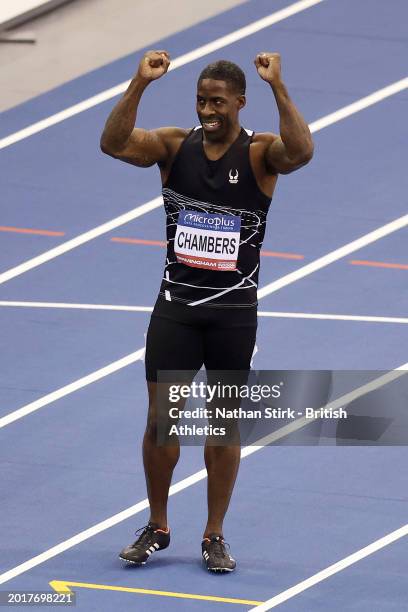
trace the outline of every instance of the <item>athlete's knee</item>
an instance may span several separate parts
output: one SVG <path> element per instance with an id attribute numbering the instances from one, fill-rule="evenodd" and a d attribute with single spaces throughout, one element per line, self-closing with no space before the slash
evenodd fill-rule
<path id="1" fill-rule="evenodd" d="M 160 444 L 166 444 L 170 443 L 171 433 L 171 428 L 174 423 L 170 418 L 168 408 L 163 406 L 159 407 L 155 401 L 149 405 L 147 417 L 145 435 L 151 440 Z"/>

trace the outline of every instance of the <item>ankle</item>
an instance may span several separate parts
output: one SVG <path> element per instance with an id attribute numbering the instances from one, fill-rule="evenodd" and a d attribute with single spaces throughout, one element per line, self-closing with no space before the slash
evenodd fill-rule
<path id="1" fill-rule="evenodd" d="M 218 536 L 222 538 L 223 538 L 223 532 L 221 528 L 206 528 L 203 535 L 203 539 L 210 539 L 212 535 L 213 536 Z"/>
<path id="2" fill-rule="evenodd" d="M 155 520 L 154 518 L 150 518 L 148 522 L 148 524 L 153 526 L 155 530 L 159 530 L 168 533 L 170 530 L 166 520 Z"/>

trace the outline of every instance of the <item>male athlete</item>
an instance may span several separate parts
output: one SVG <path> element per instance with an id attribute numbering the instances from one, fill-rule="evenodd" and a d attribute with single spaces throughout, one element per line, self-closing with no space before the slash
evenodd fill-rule
<path id="1" fill-rule="evenodd" d="M 255 342 L 257 319 L 257 286 L 261 245 L 263 240 L 267 213 L 279 173 L 288 174 L 308 163 L 313 156 L 313 143 L 308 126 L 290 98 L 281 76 L 279 53 L 259 53 L 254 62 L 260 77 L 271 87 L 280 114 L 280 136 L 269 133 L 256 134 L 241 127 L 238 113 L 245 105 L 245 75 L 236 64 L 226 61 L 218 61 L 207 66 L 199 75 L 197 87 L 197 110 L 200 126 L 190 130 L 176 127 L 161 128 L 149 131 L 135 127 L 138 106 L 146 86 L 166 73 L 171 62 L 167 51 L 148 51 L 142 59 L 137 72 L 124 95 L 111 112 L 101 138 L 102 152 L 141 168 L 158 164 L 161 174 L 163 199 L 167 218 L 167 256 L 160 291 L 152 315 L 147 336 L 145 364 L 149 398 L 149 410 L 143 444 L 143 456 L 150 510 L 150 520 L 136 541 L 121 551 L 120 558 L 133 564 L 144 564 L 154 551 L 166 548 L 171 540 L 167 520 L 167 499 L 173 471 L 179 457 L 179 446 L 158 446 L 157 441 L 157 371 L 182 370 L 198 371 L 204 363 L 207 370 L 249 370 Z M 233 572 L 236 563 L 227 550 L 223 537 L 223 523 L 239 468 L 240 448 L 238 444 L 214 446 L 206 442 L 204 454 L 208 478 L 208 521 L 203 534 L 202 555 L 208 571 Z"/>

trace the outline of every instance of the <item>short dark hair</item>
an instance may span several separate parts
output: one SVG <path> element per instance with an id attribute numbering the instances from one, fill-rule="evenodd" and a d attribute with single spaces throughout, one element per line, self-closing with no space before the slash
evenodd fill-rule
<path id="1" fill-rule="evenodd" d="M 245 96 L 246 86 L 246 81 L 245 74 L 239 66 L 232 62 L 225 60 L 219 60 L 206 66 L 199 75 L 198 84 L 204 79 L 208 79 L 221 80 L 227 82 L 235 92 Z"/>

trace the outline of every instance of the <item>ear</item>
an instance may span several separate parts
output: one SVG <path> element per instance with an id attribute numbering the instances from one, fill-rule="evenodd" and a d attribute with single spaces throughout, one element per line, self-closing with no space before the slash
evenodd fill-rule
<path id="1" fill-rule="evenodd" d="M 238 109 L 240 110 L 245 107 L 246 103 L 246 99 L 245 95 L 241 95 L 237 98 L 238 104 Z"/>

